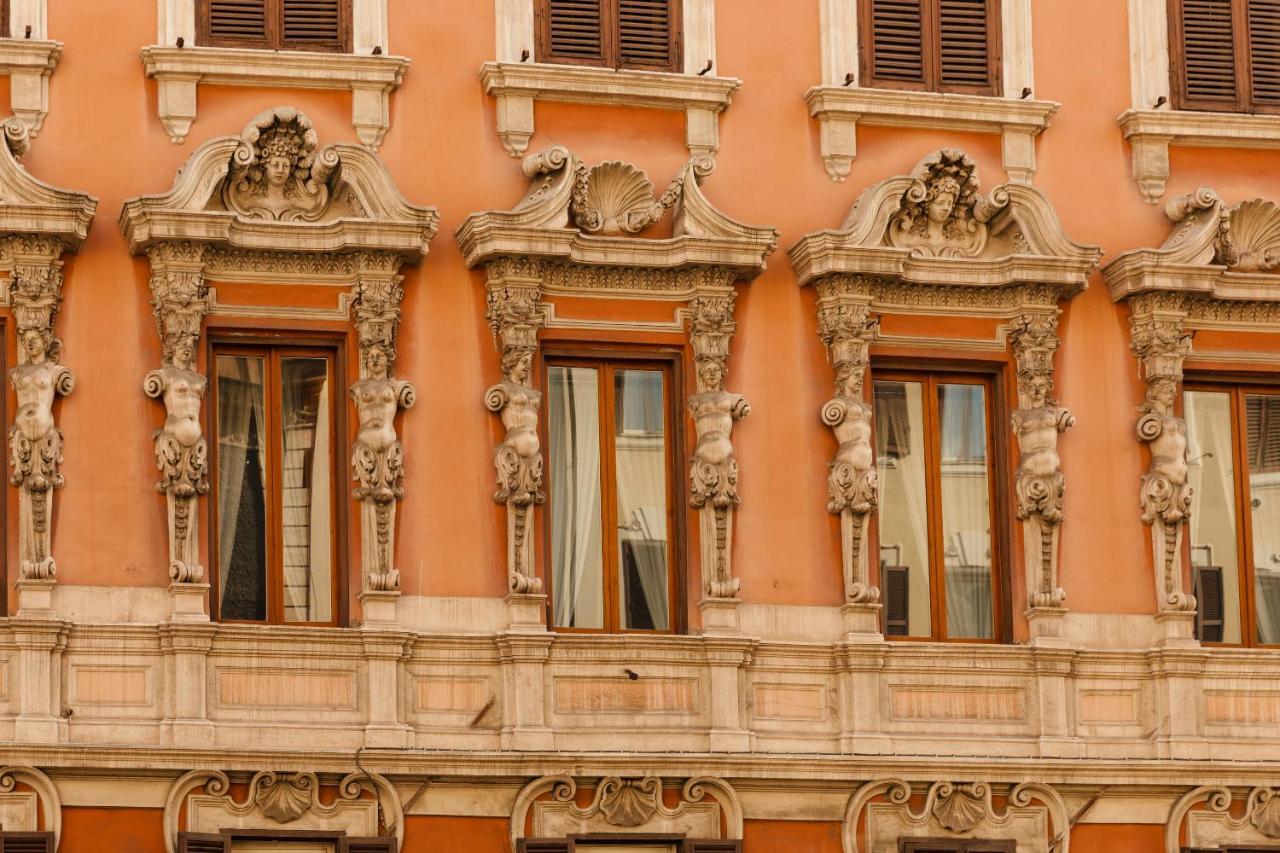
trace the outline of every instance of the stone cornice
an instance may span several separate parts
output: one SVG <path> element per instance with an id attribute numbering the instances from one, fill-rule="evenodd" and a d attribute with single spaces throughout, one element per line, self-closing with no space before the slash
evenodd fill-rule
<path id="1" fill-rule="evenodd" d="M 0 125 L 4 140 L 0 142 L 0 186 L 4 189 L 0 203 L 0 235 L 52 238 L 68 250 L 77 251 L 85 239 L 97 208 L 97 199 L 89 194 L 56 188 L 32 176 L 17 160 L 28 148 L 28 131 L 24 123 L 14 118 Z"/>
<path id="2" fill-rule="evenodd" d="M 11 77 L 11 108 L 15 116 L 25 124 L 33 137 L 38 133 L 49 110 L 48 80 L 61 58 L 63 47 L 62 42 L 43 39 L 0 38 L 0 73 Z"/>

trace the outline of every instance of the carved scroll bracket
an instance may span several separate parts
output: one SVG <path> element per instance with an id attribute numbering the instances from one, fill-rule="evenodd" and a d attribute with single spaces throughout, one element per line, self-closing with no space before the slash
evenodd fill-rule
<path id="1" fill-rule="evenodd" d="M 1203 786 L 1189 791 L 1172 806 L 1165 830 L 1165 853 L 1177 853 L 1187 847 L 1220 849 L 1262 847 L 1276 844 L 1280 837 L 1280 788 L 1256 787 L 1243 796 L 1243 813 L 1236 816 L 1239 811 L 1232 789 L 1223 786 Z M 1185 847 L 1181 841 L 1185 824 Z"/>
<path id="2" fill-rule="evenodd" d="M 864 382 L 869 362 L 869 350 L 879 331 L 879 320 L 871 316 L 871 286 L 863 277 L 831 276 L 818 281 L 818 331 L 835 374 L 835 394 L 821 409 L 822 420 L 833 432 L 838 443 L 836 454 L 829 466 L 827 511 L 840 517 L 842 561 L 846 601 L 851 604 L 876 605 L 880 601 L 881 591 L 870 582 L 867 548 L 869 519 L 878 507 L 878 486 L 873 447 L 871 443 L 873 408 L 864 401 Z"/>
<path id="3" fill-rule="evenodd" d="M 1019 407 L 1013 414 L 1013 426 L 1020 453 L 1015 483 L 1017 516 L 1023 523 L 1026 578 L 1030 609 L 1062 609 L 1066 594 L 1058 582 L 1058 550 L 1065 484 L 1058 448 L 1058 436 L 1076 423 L 1074 416 L 1053 397 L 1054 375 L 1053 359 L 1058 347 L 1058 308 L 1052 305 L 1026 306 L 1010 325 L 1009 336 L 1016 361 L 1018 401 Z"/>

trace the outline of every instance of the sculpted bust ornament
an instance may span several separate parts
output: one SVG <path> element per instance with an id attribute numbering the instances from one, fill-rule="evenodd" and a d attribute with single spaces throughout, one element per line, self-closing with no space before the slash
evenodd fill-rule
<path id="1" fill-rule="evenodd" d="M 205 572 L 199 562 L 197 498 L 208 491 L 208 451 L 200 420 L 202 399 L 208 384 L 205 377 L 195 372 L 194 352 L 195 334 L 177 334 L 173 343 L 167 364 L 144 377 L 143 389 L 149 397 L 162 399 L 166 412 L 165 424 L 155 435 L 155 457 L 160 476 L 155 489 L 167 496 L 171 558 L 169 573 L 175 583 L 200 583 Z"/>
<path id="2" fill-rule="evenodd" d="M 50 521 L 53 489 L 63 486 L 63 478 L 58 469 L 62 461 L 63 436 L 53 419 L 52 405 L 57 394 L 66 395 L 72 391 L 74 382 L 71 370 L 57 363 L 60 345 L 47 327 L 37 328 L 28 327 L 20 331 L 20 364 L 9 371 L 9 378 L 17 398 L 18 410 L 9 438 L 11 472 L 10 481 L 20 489 L 20 530 L 21 576 L 25 579 L 51 579 L 56 571 L 50 552 Z"/>
<path id="3" fill-rule="evenodd" d="M 499 414 L 506 433 L 495 449 L 494 461 L 497 487 L 493 500 L 508 505 L 509 543 L 513 557 L 510 585 L 512 593 L 537 594 L 542 591 L 542 580 L 534 575 L 531 563 L 532 542 L 530 506 L 544 502 L 543 481 L 544 468 L 538 433 L 538 423 L 542 394 L 529 385 L 534 351 L 526 347 L 509 347 L 503 354 L 501 366 L 506 380 L 489 388 L 485 396 L 486 408 Z"/>
<path id="4" fill-rule="evenodd" d="M 317 152 L 318 136 L 307 118 L 295 109 L 280 107 L 260 115 L 251 122 L 242 135 L 242 141 L 232 156 L 231 173 L 223 188 L 223 200 L 227 208 L 250 218 L 283 221 L 314 221 L 325 213 L 330 200 L 329 180 L 339 164 L 338 153 L 330 147 Z"/>
<path id="5" fill-rule="evenodd" d="M 1008 204 L 1007 195 L 998 190 L 987 200 L 978 193 L 979 183 L 975 164 L 959 150 L 942 149 L 922 161 L 912 172 L 913 181 L 903 197 L 901 210 L 891 219 L 888 236 L 892 246 L 909 249 L 923 256 L 948 258 L 977 257 L 987 247 L 989 235 L 987 224 L 997 212 Z"/>
<path id="6" fill-rule="evenodd" d="M 714 523 L 715 561 L 712 575 L 707 584 L 707 595 L 712 598 L 730 598 L 736 595 L 740 587 L 740 580 L 731 577 L 728 563 L 730 511 L 739 505 L 738 482 L 738 465 L 730 438 L 733 424 L 749 414 L 750 406 L 743 395 L 723 391 L 723 366 L 713 355 L 696 358 L 697 379 L 699 392 L 689 398 L 689 410 L 694 420 L 697 438 L 691 465 L 691 487 L 690 502 L 693 507 L 713 512 Z"/>

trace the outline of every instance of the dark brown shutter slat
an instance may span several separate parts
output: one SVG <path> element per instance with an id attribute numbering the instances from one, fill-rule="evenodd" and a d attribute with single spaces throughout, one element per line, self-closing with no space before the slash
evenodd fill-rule
<path id="1" fill-rule="evenodd" d="M 1232 0 L 1180 0 L 1178 22 L 1181 32 L 1180 52 L 1182 76 L 1181 89 L 1185 107 L 1241 109 L 1237 69 L 1237 22 L 1233 19 Z"/>
<path id="2" fill-rule="evenodd" d="M 551 58 L 604 61 L 603 17 L 601 5 L 604 0 L 547 0 L 545 13 L 547 17 L 547 52 Z"/>
<path id="3" fill-rule="evenodd" d="M 284 45 L 288 47 L 339 49 L 343 43 L 343 3 L 350 0 L 284 0 L 282 12 L 282 32 Z"/>
<path id="4" fill-rule="evenodd" d="M 1248 8 L 1249 24 L 1249 43 L 1251 63 L 1251 92 L 1253 105 L 1264 107 L 1280 107 L 1280 5 L 1274 0 L 1249 0 Z"/>
<path id="5" fill-rule="evenodd" d="M 927 83 L 924 55 L 924 31 L 920 0 L 870 0 L 868 25 L 870 34 L 869 43 L 870 64 L 869 75 L 872 83 L 909 84 L 922 87 Z"/>
<path id="6" fill-rule="evenodd" d="M 1199 607 L 1197 636 L 1203 642 L 1222 642 L 1224 633 L 1223 569 L 1217 566 L 1202 566 L 1194 568 L 1194 593 Z"/>
<path id="7" fill-rule="evenodd" d="M 574 844 L 571 839 L 519 839 L 516 853 L 574 853 Z"/>
<path id="8" fill-rule="evenodd" d="M 961 91 L 992 92 L 995 84 L 991 52 L 990 12 L 987 0 L 939 0 L 940 68 L 942 88 Z"/>
<path id="9" fill-rule="evenodd" d="M 394 838 L 384 837 L 348 837 L 339 840 L 338 853 L 395 853 Z"/>
<path id="10" fill-rule="evenodd" d="M 676 62 L 675 17 L 672 0 L 618 0 L 617 20 L 618 28 L 619 64 L 623 66 L 639 66 L 666 70 L 674 68 Z"/>
<path id="11" fill-rule="evenodd" d="M 206 834 L 185 832 L 180 832 L 178 836 L 178 853 L 230 853 L 230 837 L 221 835 Z"/>
<path id="12" fill-rule="evenodd" d="M 54 853 L 52 832 L 0 832 L 0 853 Z"/>
<path id="13" fill-rule="evenodd" d="M 207 14 L 209 39 L 216 43 L 242 42 L 244 46 L 268 46 L 268 30 L 266 0 L 208 0 Z"/>
<path id="14" fill-rule="evenodd" d="M 742 853 L 742 842 L 735 840 L 687 840 L 683 842 L 682 853 Z"/>
<path id="15" fill-rule="evenodd" d="M 885 636 L 909 636 L 909 566 L 882 565 L 881 570 L 885 599 Z"/>

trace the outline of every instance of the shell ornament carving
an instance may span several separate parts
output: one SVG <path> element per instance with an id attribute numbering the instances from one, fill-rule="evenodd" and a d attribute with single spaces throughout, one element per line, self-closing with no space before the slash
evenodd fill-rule
<path id="1" fill-rule="evenodd" d="M 630 164 L 619 161 L 607 161 L 587 170 L 585 176 L 580 174 L 574 196 L 576 221 L 583 230 L 607 235 L 634 234 L 656 221 L 664 211 L 656 203 L 654 197 L 655 189 L 645 173 Z"/>
<path id="2" fill-rule="evenodd" d="M 644 825 L 657 812 L 660 790 L 660 782 L 657 778 L 651 777 L 639 780 L 624 780 L 614 777 L 605 780 L 601 786 L 600 810 L 611 825 L 629 828 Z"/>
<path id="3" fill-rule="evenodd" d="M 1257 199 L 1240 203 L 1231 212 L 1229 233 L 1221 235 L 1230 242 L 1229 265 L 1233 271 L 1248 272 L 1270 272 L 1280 265 L 1280 207 L 1271 202 Z"/>
<path id="4" fill-rule="evenodd" d="M 1254 793 L 1254 806 L 1250 814 L 1250 821 L 1259 832 L 1270 838 L 1280 838 L 1280 797 L 1276 796 L 1277 790 L 1264 790 Z"/>
<path id="5" fill-rule="evenodd" d="M 938 791 L 938 799 L 933 808 L 934 817 L 941 826 L 950 831 L 960 833 L 967 832 L 985 818 L 988 811 L 983 784 L 973 785 L 948 786 Z"/>
<path id="6" fill-rule="evenodd" d="M 316 792 L 316 778 L 310 774 L 266 773 L 259 779 L 254 796 L 255 801 L 263 815 L 280 824 L 290 823 L 297 820 L 310 809 Z"/>

